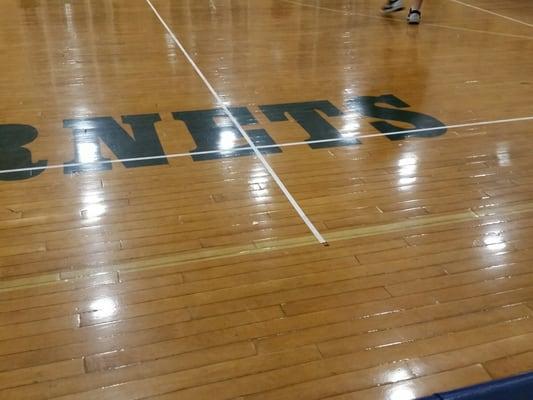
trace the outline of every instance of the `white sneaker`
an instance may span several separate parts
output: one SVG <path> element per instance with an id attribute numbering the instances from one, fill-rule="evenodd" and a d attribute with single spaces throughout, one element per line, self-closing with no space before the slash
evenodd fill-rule
<path id="1" fill-rule="evenodd" d="M 399 11 L 404 9 L 403 4 L 403 0 L 388 0 L 388 2 L 382 7 L 382 11 L 385 15 L 386 14 Z"/>
<path id="2" fill-rule="evenodd" d="M 407 19 L 408 23 L 411 24 L 419 24 L 421 19 L 421 14 L 419 10 L 416 10 L 410 9 L 409 12 Z"/>

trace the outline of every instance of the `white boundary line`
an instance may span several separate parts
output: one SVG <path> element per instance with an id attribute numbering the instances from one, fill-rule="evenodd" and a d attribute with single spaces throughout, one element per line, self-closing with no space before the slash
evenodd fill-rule
<path id="1" fill-rule="evenodd" d="M 287 199 L 318 241 L 322 244 L 327 245 L 327 242 L 307 216 L 295 199 L 261 153 L 243 128 L 232 114 L 221 98 L 199 68 L 184 47 L 153 5 L 150 0 L 145 0 L 180 50 L 189 62 L 197 74 L 204 83 L 225 113 L 244 138 L 259 159 L 263 166 L 274 180 Z"/>
<path id="2" fill-rule="evenodd" d="M 528 23 L 517 19 L 500 14 L 480 7 L 476 6 L 457 0 L 448 0 L 450 1 L 479 11 L 499 17 L 513 22 L 533 28 L 533 24 Z"/>
<path id="3" fill-rule="evenodd" d="M 257 150 L 281 147 L 289 147 L 305 145 L 325 143 L 347 141 L 353 141 L 357 139 L 374 138 L 379 137 L 410 134 L 414 134 L 422 132 L 429 132 L 441 129 L 453 129 L 502 124 L 527 121 L 533 121 L 533 116 L 523 117 L 460 124 L 448 125 L 436 127 L 415 129 L 386 133 L 381 133 L 361 135 L 357 135 L 349 137 L 342 137 L 327 139 L 283 143 L 268 145 L 254 145 L 254 147 L 245 147 L 229 149 L 222 149 L 194 152 L 176 153 L 157 156 L 140 157 L 134 158 L 115 159 L 90 163 L 75 163 L 48 165 L 41 167 L 32 167 L 16 169 L 0 170 L 0 174 L 35 171 L 39 170 L 60 169 L 67 167 L 74 167 L 111 164 L 138 161 L 164 159 L 168 159 L 191 156 L 224 153 L 229 153 L 259 149 Z"/>

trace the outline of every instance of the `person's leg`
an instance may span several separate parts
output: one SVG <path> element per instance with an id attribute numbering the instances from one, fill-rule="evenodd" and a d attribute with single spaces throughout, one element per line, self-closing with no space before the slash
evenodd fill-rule
<path id="1" fill-rule="evenodd" d="M 412 3 L 407 19 L 409 24 L 418 24 L 420 23 L 421 15 L 420 9 L 422 5 L 423 0 L 413 0 Z"/>
<path id="2" fill-rule="evenodd" d="M 411 9 L 416 10 L 420 10 L 421 6 L 422 6 L 423 0 L 415 0 L 411 2 L 413 3 L 412 4 Z"/>

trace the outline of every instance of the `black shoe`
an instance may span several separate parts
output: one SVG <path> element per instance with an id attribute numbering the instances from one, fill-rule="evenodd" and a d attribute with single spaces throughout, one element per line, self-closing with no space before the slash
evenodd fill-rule
<path id="1" fill-rule="evenodd" d="M 385 15 L 386 14 L 403 10 L 404 9 L 403 4 L 403 0 L 390 0 L 382 7 L 382 11 Z"/>

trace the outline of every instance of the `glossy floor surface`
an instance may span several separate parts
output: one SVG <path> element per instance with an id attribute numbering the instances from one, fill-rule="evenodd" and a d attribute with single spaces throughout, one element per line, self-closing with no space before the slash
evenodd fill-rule
<path id="1" fill-rule="evenodd" d="M 377 0 L 75 0 L 2 0 L 0 24 L 0 399 L 364 399 L 406 400 L 533 369 L 533 7 L 530 0 L 426 0 L 421 26 L 407 26 L 403 12 L 384 19 Z"/>

